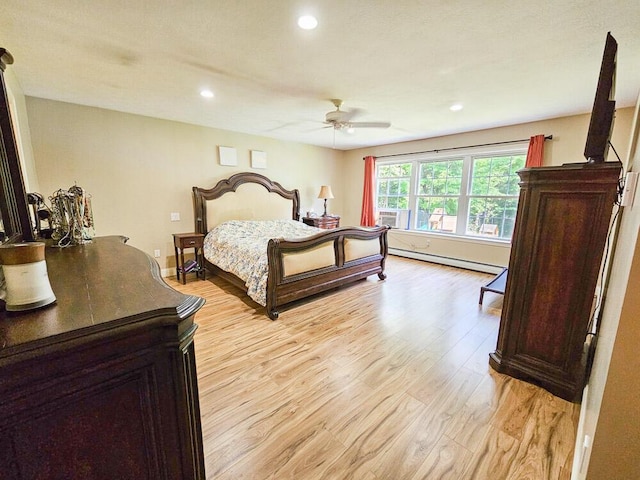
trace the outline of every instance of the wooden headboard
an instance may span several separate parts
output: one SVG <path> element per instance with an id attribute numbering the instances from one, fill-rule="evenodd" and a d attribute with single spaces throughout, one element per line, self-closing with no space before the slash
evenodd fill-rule
<path id="1" fill-rule="evenodd" d="M 209 189 L 193 186 L 193 199 L 195 232 L 207 234 L 209 229 L 226 220 L 235 219 L 239 220 L 289 218 L 300 220 L 300 195 L 298 189 L 288 190 L 279 184 L 260 174 L 249 172 L 242 172 L 234 175 L 227 179 L 220 180 L 214 187 Z M 231 200 L 225 203 L 217 202 L 214 208 L 207 205 L 209 201 L 221 199 L 227 193 L 239 193 L 238 188 L 243 185 L 247 188 L 243 189 L 244 195 L 233 195 Z"/>

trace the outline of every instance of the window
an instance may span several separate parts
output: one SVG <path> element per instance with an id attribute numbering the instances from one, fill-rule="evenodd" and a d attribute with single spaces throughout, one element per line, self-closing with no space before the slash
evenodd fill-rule
<path id="1" fill-rule="evenodd" d="M 473 159 L 468 215 L 466 229 L 467 235 L 490 235 L 502 238 L 511 238 L 515 222 L 519 190 L 517 171 L 525 166 L 525 155 L 510 155 L 512 156 L 482 157 Z"/>
<path id="2" fill-rule="evenodd" d="M 525 166 L 526 146 L 516 149 L 488 152 L 471 152 L 461 155 L 412 155 L 411 160 L 385 162 L 379 159 L 376 167 L 377 185 L 377 205 L 379 211 L 406 210 L 414 213 L 410 214 L 409 229 L 467 236 L 502 239 L 510 239 L 514 228 L 519 192 L 519 178 L 516 172 Z"/>
<path id="3" fill-rule="evenodd" d="M 417 204 L 416 213 L 417 217 L 416 228 L 420 230 L 431 230 L 447 232 L 456 232 L 463 173 L 463 159 L 450 159 L 441 161 L 423 162 L 419 163 L 418 187 L 416 194 Z"/>
<path id="4" fill-rule="evenodd" d="M 409 199 L 412 163 L 400 163 L 398 164 L 380 165 L 377 169 L 377 205 L 379 209 L 409 209 Z"/>

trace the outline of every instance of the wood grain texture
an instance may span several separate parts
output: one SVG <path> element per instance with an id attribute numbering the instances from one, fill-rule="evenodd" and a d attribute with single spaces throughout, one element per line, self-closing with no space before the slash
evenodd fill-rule
<path id="1" fill-rule="evenodd" d="M 509 278 L 505 288 L 504 304 L 496 349 L 490 356 L 491 364 L 498 372 L 533 381 L 562 398 L 572 401 L 580 401 L 588 374 L 583 359 L 586 340 L 592 330 L 592 318 L 594 299 L 617 192 L 621 166 L 620 162 L 602 162 L 597 164 L 578 163 L 523 169 L 517 172 L 521 179 L 516 221 L 509 261 Z"/>
<path id="2" fill-rule="evenodd" d="M 398 257 L 387 258 L 388 281 L 382 283 L 372 278 L 293 304 L 278 322 L 271 322 L 243 293 L 217 278 L 182 285 L 170 279 L 169 284 L 183 292 L 207 298 L 207 303 L 197 315 L 196 350 L 207 479 L 362 479 L 366 480 L 471 479 L 548 479 L 569 478 L 579 407 L 532 385 L 498 373 L 489 368 L 488 356 L 495 348 L 503 297 L 487 292 L 483 307 L 477 304 L 478 291 L 492 276 Z"/>

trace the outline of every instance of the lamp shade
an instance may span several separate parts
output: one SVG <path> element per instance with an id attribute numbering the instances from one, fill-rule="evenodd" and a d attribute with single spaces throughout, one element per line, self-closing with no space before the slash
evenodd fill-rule
<path id="1" fill-rule="evenodd" d="M 333 192 L 332 194 L 331 186 L 327 185 L 323 185 L 318 196 L 318 198 L 327 199 L 333 199 L 334 197 Z"/>

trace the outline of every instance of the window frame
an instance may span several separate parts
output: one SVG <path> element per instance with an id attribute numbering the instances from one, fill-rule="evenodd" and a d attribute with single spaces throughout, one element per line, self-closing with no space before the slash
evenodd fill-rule
<path id="1" fill-rule="evenodd" d="M 376 161 L 376 193 L 375 204 L 377 209 L 398 209 L 401 207 L 392 207 L 388 206 L 390 198 L 397 198 L 405 197 L 398 192 L 397 196 L 390 194 L 390 183 L 395 179 L 399 183 L 398 187 L 400 190 L 400 184 L 408 178 L 409 184 L 409 194 L 411 191 L 411 187 L 413 179 L 412 174 L 407 177 L 405 175 L 393 177 L 378 177 L 378 170 L 379 166 Z M 387 185 L 385 195 L 387 205 L 383 207 L 378 207 L 378 194 L 380 189 L 379 185 L 380 181 L 390 182 Z M 381 163 L 381 166 L 398 165 L 408 162 L 387 162 L 385 163 Z M 411 205 L 409 203 L 407 208 Z"/>
<path id="2" fill-rule="evenodd" d="M 471 195 L 471 184 L 473 172 L 473 161 L 478 158 L 496 157 L 512 155 L 522 155 L 526 157 L 528 145 L 527 141 L 501 145 L 461 148 L 393 156 L 388 158 L 380 158 L 376 160 L 376 179 L 375 200 L 376 210 L 381 210 L 385 207 L 378 207 L 378 168 L 381 166 L 406 163 L 411 163 L 410 188 L 408 199 L 409 210 L 412 212 L 408 231 L 419 234 L 438 235 L 492 242 L 511 243 L 511 238 L 478 234 L 467 234 L 467 225 L 471 198 L 479 198 L 483 196 Z M 418 194 L 419 185 L 420 165 L 424 163 L 463 159 L 461 189 L 458 198 L 457 222 L 455 231 L 429 230 L 418 229 L 416 225 L 418 201 L 419 198 L 434 197 L 434 195 Z M 519 192 L 514 195 L 505 195 L 504 198 L 515 198 L 517 207 Z"/>
<path id="3" fill-rule="evenodd" d="M 468 187 L 468 175 L 465 174 L 468 171 L 467 158 L 460 155 L 450 155 L 441 158 L 419 159 L 415 162 L 416 167 L 415 172 L 415 186 L 414 201 L 409 204 L 414 206 L 415 215 L 412 224 L 412 231 L 438 233 L 461 236 L 460 229 L 460 222 L 456 222 L 456 226 L 455 231 L 451 232 L 443 230 L 425 230 L 416 228 L 416 224 L 418 212 L 418 201 L 422 198 L 458 198 L 458 203 L 456 216 L 459 217 L 467 211 L 463 201 Z M 446 193 L 441 195 L 432 194 L 422 194 L 418 193 L 420 177 L 420 167 L 425 164 L 434 163 L 443 163 L 441 162 L 462 160 L 462 172 L 460 190 L 459 195 L 447 195 Z"/>

